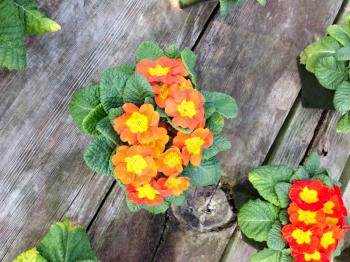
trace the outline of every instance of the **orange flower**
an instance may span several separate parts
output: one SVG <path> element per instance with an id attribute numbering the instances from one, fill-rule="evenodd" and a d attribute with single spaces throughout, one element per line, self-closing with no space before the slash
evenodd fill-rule
<path id="1" fill-rule="evenodd" d="M 147 136 L 143 135 L 144 136 L 140 136 L 139 140 L 140 144 L 144 145 L 153 149 L 155 157 L 156 156 L 157 156 L 163 152 L 165 148 L 165 146 L 168 142 L 169 140 L 169 136 L 167 135 L 167 131 L 165 128 L 161 127 L 151 127 L 150 130 L 151 131 Z"/>
<path id="2" fill-rule="evenodd" d="M 189 75 L 183 64 L 181 59 L 172 59 L 165 57 L 161 57 L 154 61 L 146 59 L 141 60 L 136 66 L 136 73 L 143 75 L 150 83 L 159 82 L 171 84 L 174 83 L 179 83 L 179 76 L 185 77 Z"/>
<path id="3" fill-rule="evenodd" d="M 339 242 L 344 237 L 344 233 L 343 230 L 338 227 L 327 227 L 322 233 L 320 237 L 320 251 L 325 254 L 329 256 L 330 256 L 332 252 L 336 250 Z"/>
<path id="4" fill-rule="evenodd" d="M 164 188 L 171 190 L 172 194 L 172 195 L 179 196 L 190 187 L 190 181 L 189 183 L 190 178 L 186 177 L 174 177 L 172 176 L 168 178 L 160 178 L 158 181 L 159 185 Z"/>
<path id="5" fill-rule="evenodd" d="M 209 148 L 213 143 L 213 135 L 208 128 L 202 129 L 204 128 L 199 128 L 194 130 L 191 134 L 186 134 L 179 131 L 173 141 L 173 145 L 181 149 L 182 149 L 183 162 L 186 167 L 190 161 L 193 166 L 199 166 L 201 161 L 202 157 L 203 148 Z"/>
<path id="6" fill-rule="evenodd" d="M 303 181 L 294 181 L 291 187 L 290 192 L 290 196 L 291 200 L 297 204 L 301 208 L 305 210 L 309 210 L 314 211 L 318 210 L 322 208 L 324 203 L 328 201 L 330 197 L 331 189 L 323 184 L 320 180 L 305 180 Z"/>
<path id="7" fill-rule="evenodd" d="M 324 254 L 316 250 L 316 251 L 308 253 L 304 253 L 300 254 L 296 253 L 292 253 L 293 256 L 295 256 L 295 262 L 330 262 L 330 259 Z"/>
<path id="8" fill-rule="evenodd" d="M 320 235 L 320 230 L 316 227 L 299 228 L 291 224 L 288 224 L 282 228 L 282 234 L 285 241 L 287 242 L 294 252 L 299 253 L 313 252 L 318 249 L 320 241 L 319 239 Z"/>
<path id="9" fill-rule="evenodd" d="M 193 129 L 200 126 L 202 127 L 205 120 L 204 115 L 204 98 L 202 94 L 198 91 L 194 89 L 189 90 L 185 89 L 181 90 L 175 90 L 170 97 L 166 100 L 165 107 L 165 111 L 167 115 L 173 117 L 172 121 L 175 126 L 179 126 L 185 128 Z"/>
<path id="10" fill-rule="evenodd" d="M 305 210 L 298 207 L 297 203 L 292 202 L 289 207 L 288 210 L 289 218 L 292 224 L 298 227 L 318 226 L 322 227 L 321 228 L 325 226 L 325 216 L 322 210 L 316 211 Z"/>
<path id="11" fill-rule="evenodd" d="M 182 161 L 182 155 L 178 147 L 171 147 L 170 148 L 160 155 L 157 161 L 158 167 L 158 172 L 162 172 L 164 175 L 169 176 L 176 176 L 180 174 L 183 170 Z"/>
<path id="12" fill-rule="evenodd" d="M 130 184 L 137 187 L 150 182 L 157 174 L 157 169 L 156 164 L 153 158 L 153 149 L 143 146 L 119 146 L 115 155 L 112 156 L 112 162 L 115 167 L 114 173 L 116 178 L 120 180 L 121 183 L 128 185 Z"/>
<path id="13" fill-rule="evenodd" d="M 122 107 L 125 112 L 122 116 L 115 118 L 114 123 L 114 128 L 120 135 L 120 137 L 123 142 L 127 142 L 132 145 L 136 144 L 144 139 L 146 139 L 152 135 L 152 131 L 151 127 L 157 127 L 160 119 L 158 112 L 154 111 L 153 105 L 149 104 L 144 104 L 139 108 L 135 105 L 131 103 L 125 103 Z"/>
<path id="14" fill-rule="evenodd" d="M 133 203 L 137 205 L 141 205 L 143 204 L 152 206 L 161 205 L 164 201 L 159 185 L 153 180 L 151 182 L 137 187 L 130 185 L 127 188 L 128 195 L 128 199 L 132 201 Z"/>
<path id="15" fill-rule="evenodd" d="M 167 83 L 163 83 L 159 82 L 152 84 L 152 88 L 155 94 L 155 101 L 157 105 L 161 108 L 165 108 L 166 102 L 166 101 L 171 94 L 174 93 L 174 90 L 181 90 L 185 89 L 189 90 L 194 88 L 193 87 L 191 81 L 182 77 L 179 77 L 179 83 L 172 84 L 171 86 Z"/>

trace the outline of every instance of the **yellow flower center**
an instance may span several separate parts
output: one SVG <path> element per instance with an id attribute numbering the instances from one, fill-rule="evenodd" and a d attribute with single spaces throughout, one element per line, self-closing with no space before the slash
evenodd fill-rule
<path id="1" fill-rule="evenodd" d="M 166 182 L 165 185 L 166 187 L 170 189 L 174 188 L 178 188 L 179 186 L 180 184 L 181 186 L 181 179 L 178 179 L 174 177 L 169 177 Z"/>
<path id="2" fill-rule="evenodd" d="M 315 260 L 319 260 L 321 259 L 321 255 L 320 252 L 316 251 L 315 252 L 311 254 L 305 253 L 304 256 L 305 260 L 308 261 Z"/>
<path id="3" fill-rule="evenodd" d="M 326 249 L 331 245 L 335 243 L 335 240 L 333 236 L 333 232 L 327 232 L 322 235 L 321 242 L 322 247 Z"/>
<path id="4" fill-rule="evenodd" d="M 316 222 L 316 212 L 309 211 L 305 211 L 300 209 L 299 211 L 298 209 L 298 219 L 303 222 L 307 225 L 311 224 L 315 224 Z"/>
<path id="5" fill-rule="evenodd" d="M 333 209 L 335 206 L 334 202 L 330 201 L 329 201 L 325 203 L 323 207 L 323 212 L 327 214 L 332 214 L 334 213 Z"/>
<path id="6" fill-rule="evenodd" d="M 192 87 L 186 80 L 182 80 L 180 84 L 178 86 L 179 90 L 185 89 L 189 90 L 193 88 Z"/>
<path id="7" fill-rule="evenodd" d="M 315 190 L 311 190 L 307 187 L 305 187 L 301 193 L 299 195 L 300 197 L 305 203 L 310 204 L 315 203 L 319 201 L 318 196 L 318 192 Z"/>
<path id="8" fill-rule="evenodd" d="M 167 75 L 169 73 L 170 69 L 169 67 L 163 67 L 160 65 L 155 65 L 157 66 L 153 68 L 149 68 L 148 71 L 151 76 L 156 76 L 158 77 Z"/>
<path id="9" fill-rule="evenodd" d="M 310 244 L 311 240 L 312 232 L 310 230 L 306 231 L 304 231 L 300 229 L 296 229 L 292 232 L 292 236 L 296 241 L 299 245 L 306 243 L 306 244 Z"/>
<path id="10" fill-rule="evenodd" d="M 181 104 L 177 107 L 179 114 L 180 112 L 181 117 L 187 117 L 191 118 L 196 115 L 197 111 L 196 110 L 195 105 L 193 101 L 187 101 L 186 99 L 181 102 Z"/>
<path id="11" fill-rule="evenodd" d="M 161 85 L 159 88 L 160 94 L 159 94 L 161 99 L 164 100 L 168 97 L 169 90 L 168 89 L 167 85 L 165 84 Z"/>
<path id="12" fill-rule="evenodd" d="M 181 165 L 182 161 L 181 162 L 181 158 L 178 153 L 174 152 L 170 152 L 166 154 L 162 162 L 171 168 L 172 168 L 178 165 Z"/>
<path id="13" fill-rule="evenodd" d="M 138 193 L 138 198 L 146 198 L 150 200 L 154 200 L 156 197 L 156 196 L 160 194 L 160 192 L 154 189 L 150 184 L 147 184 L 140 187 L 136 188 L 136 190 Z"/>
<path id="14" fill-rule="evenodd" d="M 332 226 L 336 226 L 338 224 L 339 220 L 337 218 L 327 217 L 326 220 L 326 224 Z"/>
<path id="15" fill-rule="evenodd" d="M 148 130 L 148 120 L 147 116 L 144 115 L 139 113 L 140 112 L 133 112 L 131 116 L 126 122 L 126 124 L 129 128 L 132 133 L 142 133 Z"/>
<path id="16" fill-rule="evenodd" d="M 189 153 L 197 155 L 200 154 L 201 148 L 205 141 L 199 137 L 192 137 L 194 138 L 189 138 L 185 140 L 185 143 L 186 147 L 189 152 Z"/>
<path id="17" fill-rule="evenodd" d="M 131 157 L 126 157 L 125 159 L 127 171 L 131 173 L 136 173 L 134 174 L 140 175 L 145 168 L 147 167 L 147 163 L 144 158 L 140 155 L 135 155 Z"/>

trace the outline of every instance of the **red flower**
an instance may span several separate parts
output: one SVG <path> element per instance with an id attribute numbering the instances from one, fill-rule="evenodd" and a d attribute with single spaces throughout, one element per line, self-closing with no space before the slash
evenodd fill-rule
<path id="1" fill-rule="evenodd" d="M 298 227 L 302 227 L 317 226 L 324 227 L 325 225 L 325 215 L 322 210 L 316 211 L 305 210 L 298 207 L 297 203 L 292 202 L 289 207 L 288 210 L 289 218 L 292 224 Z"/>
<path id="2" fill-rule="evenodd" d="M 296 253 L 292 253 L 293 256 L 295 256 L 295 262 L 330 262 L 330 259 L 324 254 L 318 251 L 315 251 L 311 253 L 304 253 L 300 254 Z"/>
<path id="3" fill-rule="evenodd" d="M 320 235 L 320 229 L 316 227 L 311 227 L 301 228 L 294 226 L 296 225 L 288 224 L 282 228 L 282 234 L 285 241 L 287 242 L 294 252 L 300 253 L 313 252 L 318 249 L 320 241 L 319 239 Z"/>
<path id="4" fill-rule="evenodd" d="M 305 180 L 303 181 L 294 181 L 290 190 L 290 196 L 291 200 L 297 204 L 301 208 L 305 210 L 315 211 L 321 209 L 324 203 L 330 199 L 330 193 L 331 189 L 323 184 L 320 180 Z"/>
<path id="5" fill-rule="evenodd" d="M 326 255 L 330 256 L 332 252 L 336 250 L 337 247 L 340 240 L 344 238 L 344 234 L 343 230 L 338 227 L 326 227 L 328 228 L 324 229 L 320 237 L 320 250 L 321 252 L 326 254 Z"/>
<path id="6" fill-rule="evenodd" d="M 154 61 L 146 59 L 141 60 L 136 66 L 136 73 L 140 74 L 147 78 L 150 83 L 159 82 L 171 84 L 180 82 L 179 76 L 185 77 L 189 75 L 183 64 L 181 59 L 172 59 L 165 57 L 161 57 Z"/>
<path id="7" fill-rule="evenodd" d="M 132 201 L 134 204 L 139 205 L 144 204 L 152 206 L 161 205 L 164 201 L 161 188 L 155 180 L 152 180 L 150 183 L 142 185 L 137 187 L 130 185 L 127 188 L 128 195 L 128 199 Z"/>

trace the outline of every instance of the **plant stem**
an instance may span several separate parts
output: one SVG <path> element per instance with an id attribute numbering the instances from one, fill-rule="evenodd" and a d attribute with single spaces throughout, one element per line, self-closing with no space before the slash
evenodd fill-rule
<path id="1" fill-rule="evenodd" d="M 179 0 L 180 8 L 185 8 L 192 5 L 202 2 L 209 1 L 207 0 Z"/>

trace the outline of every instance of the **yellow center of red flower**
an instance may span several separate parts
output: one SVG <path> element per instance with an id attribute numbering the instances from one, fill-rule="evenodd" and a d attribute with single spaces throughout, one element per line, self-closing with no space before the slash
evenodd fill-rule
<path id="1" fill-rule="evenodd" d="M 178 179 L 174 177 L 169 177 L 166 182 L 165 185 L 166 187 L 170 189 L 177 188 L 181 185 L 181 179 Z"/>
<path id="2" fill-rule="evenodd" d="M 331 245 L 335 243 L 335 240 L 333 236 L 333 232 L 328 232 L 323 234 L 321 240 L 321 244 L 323 248 L 327 249 L 329 245 Z"/>
<path id="3" fill-rule="evenodd" d="M 150 184 L 147 184 L 140 187 L 136 188 L 136 190 L 138 193 L 138 197 L 141 198 L 146 198 L 150 200 L 154 200 L 156 197 L 156 196 L 160 194 L 160 192 L 153 188 Z"/>
<path id="4" fill-rule="evenodd" d="M 299 196 L 305 203 L 310 204 L 315 203 L 319 201 L 318 196 L 318 192 L 315 190 L 311 190 L 307 187 L 305 187 L 302 192 L 300 192 Z"/>
<path id="5" fill-rule="evenodd" d="M 315 224 L 316 222 L 316 212 L 309 211 L 305 211 L 300 209 L 298 211 L 298 220 L 303 222 L 307 225 L 311 224 Z"/>
<path id="6" fill-rule="evenodd" d="M 144 115 L 139 113 L 140 112 L 133 112 L 131 116 L 126 122 L 126 124 L 129 128 L 132 133 L 142 133 L 148 130 L 148 120 L 147 116 Z"/>
<path id="7" fill-rule="evenodd" d="M 315 260 L 319 260 L 321 259 L 321 255 L 320 252 L 316 251 L 315 252 L 310 254 L 306 253 L 304 255 L 304 259 L 307 261 Z"/>
<path id="8" fill-rule="evenodd" d="M 175 152 L 170 152 L 166 154 L 162 162 L 171 168 L 175 167 L 175 166 L 183 164 L 181 158 L 179 154 Z"/>
<path id="9" fill-rule="evenodd" d="M 334 213 L 333 209 L 335 206 L 335 204 L 331 201 L 329 201 L 325 203 L 323 207 L 323 212 L 327 214 L 332 214 Z"/>
<path id="10" fill-rule="evenodd" d="M 131 157 L 126 157 L 125 159 L 127 171 L 131 173 L 136 173 L 134 174 L 140 175 L 145 168 L 147 167 L 147 163 L 144 158 L 140 155 L 135 155 Z"/>
<path id="11" fill-rule="evenodd" d="M 197 155 L 200 154 L 201 147 L 205 142 L 204 140 L 199 137 L 192 137 L 194 138 L 189 138 L 185 140 L 185 144 L 187 149 L 189 153 Z"/>
<path id="12" fill-rule="evenodd" d="M 338 224 L 339 220 L 337 218 L 327 217 L 326 220 L 326 224 L 332 226 L 336 226 Z"/>
<path id="13" fill-rule="evenodd" d="M 292 236 L 296 241 L 299 245 L 306 243 L 306 244 L 310 244 L 311 240 L 312 232 L 310 230 L 306 231 L 304 231 L 300 229 L 295 229 L 291 234 Z"/>
<path id="14" fill-rule="evenodd" d="M 153 68 L 149 68 L 148 71 L 148 73 L 152 76 L 156 76 L 158 77 L 167 75 L 169 73 L 170 69 L 169 67 L 163 67 L 160 65 L 155 65 L 157 66 Z"/>
<path id="15" fill-rule="evenodd" d="M 159 95 L 162 100 L 165 100 L 168 96 L 169 91 L 167 86 L 168 85 L 164 84 L 160 86 L 159 89 Z"/>
<path id="16" fill-rule="evenodd" d="M 187 117 L 191 118 L 196 115 L 197 111 L 195 107 L 195 105 L 193 101 L 187 101 L 186 99 L 181 102 L 181 104 L 177 107 L 179 114 L 180 112 L 181 117 Z"/>

